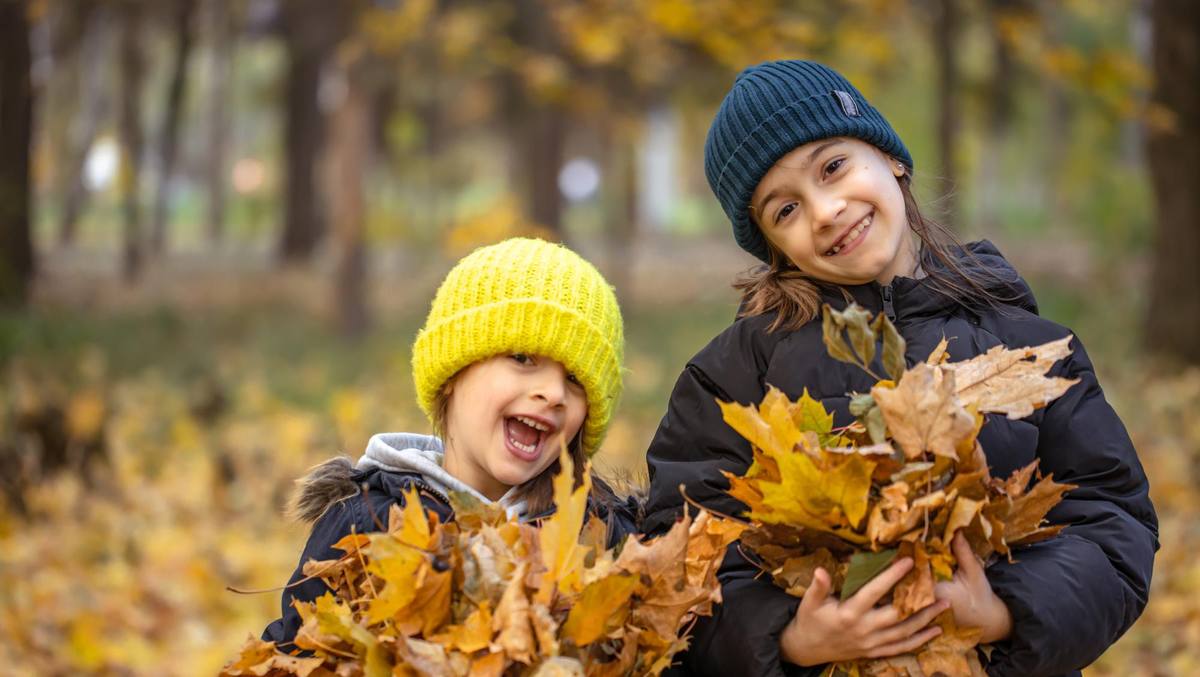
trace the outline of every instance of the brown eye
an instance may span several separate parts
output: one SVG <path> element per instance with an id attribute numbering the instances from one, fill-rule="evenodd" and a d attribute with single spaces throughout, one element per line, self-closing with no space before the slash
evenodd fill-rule
<path id="1" fill-rule="evenodd" d="M 844 158 L 837 158 L 826 164 L 823 170 L 823 176 L 827 177 L 833 174 L 841 167 L 844 162 Z"/>
<path id="2" fill-rule="evenodd" d="M 783 206 L 778 213 L 776 220 L 776 222 L 781 221 L 789 216 L 796 208 L 796 203 L 788 203 Z"/>
<path id="3" fill-rule="evenodd" d="M 529 364 L 532 362 L 532 358 L 528 355 L 523 353 L 514 353 L 509 357 L 520 364 Z"/>

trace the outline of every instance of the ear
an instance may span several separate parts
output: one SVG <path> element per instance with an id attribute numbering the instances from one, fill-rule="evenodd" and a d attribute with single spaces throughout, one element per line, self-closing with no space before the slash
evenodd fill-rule
<path id="1" fill-rule="evenodd" d="M 891 157 L 891 166 L 892 172 L 896 178 L 900 178 L 904 176 L 907 170 L 903 163 Z"/>

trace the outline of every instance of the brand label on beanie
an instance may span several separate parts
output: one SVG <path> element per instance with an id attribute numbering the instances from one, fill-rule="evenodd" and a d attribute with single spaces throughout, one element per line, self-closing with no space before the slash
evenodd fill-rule
<path id="1" fill-rule="evenodd" d="M 847 92 L 840 90 L 833 90 L 832 92 L 838 100 L 844 112 L 847 116 L 854 117 L 860 116 L 859 110 L 852 96 Z"/>

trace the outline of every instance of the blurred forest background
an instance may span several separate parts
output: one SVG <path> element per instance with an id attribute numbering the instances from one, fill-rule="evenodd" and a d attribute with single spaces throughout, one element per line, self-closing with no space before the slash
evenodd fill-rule
<path id="1" fill-rule="evenodd" d="M 626 395 L 600 461 L 606 470 L 644 472 L 643 453 L 685 360 L 732 320 L 737 301 L 729 281 L 755 261 L 737 249 L 702 174 L 703 138 L 718 103 L 741 67 L 776 58 L 814 58 L 836 66 L 885 112 L 916 158 L 916 185 L 927 206 L 965 239 L 991 238 L 1030 280 L 1045 315 L 1072 327 L 1087 345 L 1112 401 L 1132 432 L 1150 476 L 1163 531 L 1151 605 L 1136 627 L 1087 672 L 1091 675 L 1200 675 L 1200 336 L 1200 17 L 1185 0 L 767 0 L 0 0 L 0 637 L 0 663 L 8 674 L 212 674 L 277 613 L 278 593 L 236 594 L 225 589 L 273 588 L 287 580 L 306 532 L 281 516 L 293 481 L 310 465 L 340 452 L 356 457 L 373 431 L 427 429 L 413 401 L 407 351 L 438 282 L 454 260 L 478 245 L 525 233 L 566 241 L 596 263 L 619 290 L 628 332 Z"/>

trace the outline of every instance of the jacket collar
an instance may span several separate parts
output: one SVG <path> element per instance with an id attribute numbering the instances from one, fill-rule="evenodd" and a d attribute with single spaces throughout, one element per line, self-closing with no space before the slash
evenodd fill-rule
<path id="1" fill-rule="evenodd" d="M 928 283 L 929 278 L 896 277 L 889 286 L 873 282 L 867 284 L 847 286 L 823 285 L 822 292 L 824 300 L 834 307 L 843 308 L 848 304 L 847 293 L 855 303 L 875 313 L 887 310 L 885 300 L 890 293 L 892 321 L 902 323 L 919 318 L 943 315 L 965 306 L 963 302 L 941 293 Z M 1029 286 L 990 241 L 982 240 L 966 244 L 959 253 L 958 264 L 1006 304 L 1037 313 L 1037 303 Z M 927 270 L 935 268 L 946 269 L 940 263 L 926 255 L 922 264 Z"/>

